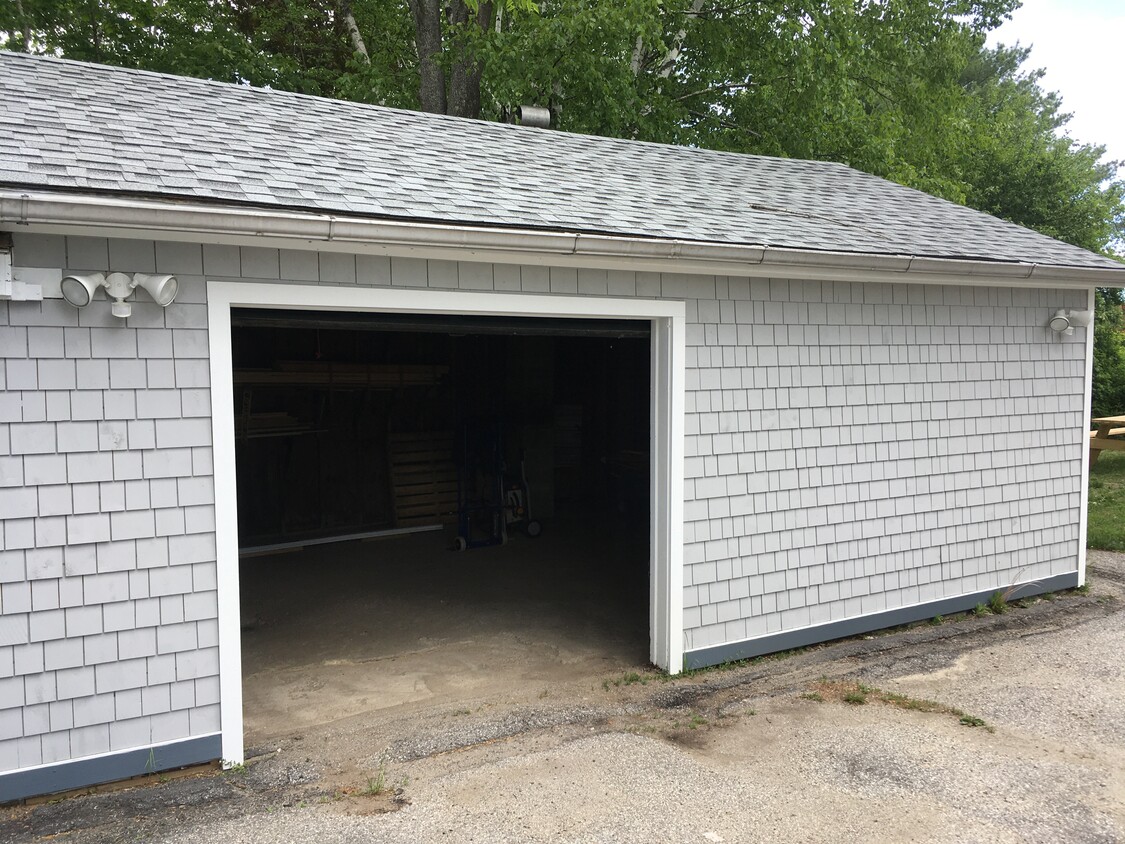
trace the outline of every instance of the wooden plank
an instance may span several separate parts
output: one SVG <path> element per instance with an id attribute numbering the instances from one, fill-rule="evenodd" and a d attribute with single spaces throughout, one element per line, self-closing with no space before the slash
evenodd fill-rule
<path id="1" fill-rule="evenodd" d="M 400 510 L 396 511 L 396 520 L 400 522 L 404 519 L 417 518 L 423 518 L 434 519 L 446 515 L 454 514 L 456 511 L 456 507 L 442 508 L 427 505 L 429 506 L 409 507 L 405 507 Z"/>
<path id="2" fill-rule="evenodd" d="M 392 389 L 396 387 L 433 385 L 448 374 L 449 367 L 441 365 L 416 365 L 412 364 L 392 365 L 310 362 L 297 361 L 279 361 L 275 369 L 238 369 L 233 372 L 234 384 L 273 386 L 298 386 L 356 388 L 363 387 Z"/>
<path id="3" fill-rule="evenodd" d="M 409 527 L 421 525 L 428 525 L 436 523 L 444 525 L 452 523 L 456 521 L 456 514 L 440 514 L 436 516 L 412 517 L 405 517 L 400 520 L 400 527 Z"/>
<path id="4" fill-rule="evenodd" d="M 421 464 L 431 464 L 435 462 L 451 462 L 452 459 L 449 450 L 437 451 L 401 452 L 392 454 L 391 458 L 391 462 L 396 465 Z"/>
<path id="5" fill-rule="evenodd" d="M 1114 439 L 1108 438 L 1096 437 L 1090 439 L 1090 450 L 1109 450 L 1120 451 L 1125 450 L 1125 439 Z"/>
<path id="6" fill-rule="evenodd" d="M 426 494 L 445 493 L 455 495 L 457 491 L 457 482 L 455 481 L 436 481 L 432 483 L 411 484 L 407 484 L 396 486 L 396 491 L 402 495 L 407 496 L 417 494 Z"/>

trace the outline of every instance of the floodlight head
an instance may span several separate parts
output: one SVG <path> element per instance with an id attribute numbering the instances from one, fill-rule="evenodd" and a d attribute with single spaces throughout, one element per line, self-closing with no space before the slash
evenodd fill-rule
<path id="1" fill-rule="evenodd" d="M 1068 319 L 1072 327 L 1087 327 L 1091 324 L 1093 317 L 1093 312 L 1089 310 L 1080 310 L 1078 311 L 1072 310 L 1067 312 Z"/>
<path id="2" fill-rule="evenodd" d="M 178 292 L 178 279 L 173 275 L 167 274 L 153 275 L 141 273 L 135 273 L 133 279 L 133 286 L 145 289 L 154 301 L 163 307 L 170 305 L 174 300 Z"/>
<path id="3" fill-rule="evenodd" d="M 104 274 L 98 273 L 68 275 L 61 280 L 61 292 L 64 298 L 68 303 L 77 308 L 82 308 L 89 305 L 98 287 L 104 285 L 106 281 Z"/>
<path id="4" fill-rule="evenodd" d="M 1049 327 L 1056 332 L 1061 332 L 1065 331 L 1071 327 L 1071 323 L 1066 311 L 1062 310 L 1058 310 L 1052 317 L 1049 323 Z"/>
<path id="5" fill-rule="evenodd" d="M 1093 317 L 1093 312 L 1088 310 L 1078 311 L 1059 309 L 1052 317 L 1049 322 L 1049 327 L 1056 332 L 1073 336 L 1075 327 L 1086 327 L 1091 324 Z"/>

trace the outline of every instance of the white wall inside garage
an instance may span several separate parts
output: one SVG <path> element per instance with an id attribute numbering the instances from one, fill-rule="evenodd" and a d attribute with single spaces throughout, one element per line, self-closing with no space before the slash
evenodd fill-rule
<path id="1" fill-rule="evenodd" d="M 5 363 L 0 419 L 0 481 L 5 502 L 0 582 L 0 771 L 218 729 L 214 523 L 204 282 L 243 281 L 684 300 L 687 314 L 684 522 L 684 647 L 690 650 L 1077 570 L 1079 541 L 1085 336 L 1057 337 L 1044 326 L 1054 308 L 1087 306 L 1087 291 L 774 280 L 485 264 L 244 247 L 17 234 L 13 257 L 21 276 L 55 290 L 64 271 L 176 272 L 182 296 L 167 312 L 142 301 L 123 328 L 101 301 L 78 313 L 59 300 L 0 304 L 0 351 Z"/>

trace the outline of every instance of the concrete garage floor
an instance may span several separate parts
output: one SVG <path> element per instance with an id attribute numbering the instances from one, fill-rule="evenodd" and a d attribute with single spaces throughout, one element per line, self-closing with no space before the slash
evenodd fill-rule
<path id="1" fill-rule="evenodd" d="M 0 840 L 137 841 L 185 844 L 200 842 L 438 842 L 740 842 L 852 840 L 870 842 L 1113 842 L 1125 837 L 1125 555 L 1092 552 L 1089 594 L 1069 593 L 997 616 L 968 616 L 814 648 L 785 657 L 668 681 L 648 673 L 645 685 L 615 670 L 594 681 L 530 685 L 526 694 L 477 699 L 471 710 L 423 702 L 340 720 L 283 738 L 239 772 L 182 779 L 48 804 L 0 810 Z M 808 697 L 825 679 L 937 701 L 983 720 L 987 726 L 964 726 L 957 715 L 881 705 L 874 690 L 864 706 Z"/>
<path id="2" fill-rule="evenodd" d="M 599 527 L 593 520 L 552 521 L 543 535 L 534 540 L 516 532 L 506 545 L 451 552 L 454 531 L 417 533 L 357 542 L 313 546 L 303 551 L 243 559 L 241 582 L 245 736 L 248 747 L 292 733 L 353 716 L 415 705 L 466 706 L 479 699 L 492 701 L 629 667 L 646 662 L 648 654 L 648 548 L 646 538 Z"/>

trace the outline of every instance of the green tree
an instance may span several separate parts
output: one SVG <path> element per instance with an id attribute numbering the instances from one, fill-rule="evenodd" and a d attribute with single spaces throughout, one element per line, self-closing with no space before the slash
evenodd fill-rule
<path id="1" fill-rule="evenodd" d="M 343 0 L 17 0 L 0 6 L 0 39 L 9 49 L 27 49 L 84 59 L 486 119 L 505 119 L 516 104 L 548 105 L 562 130 L 739 151 L 837 161 L 983 210 L 1096 251 L 1109 251 L 1123 238 L 1123 188 L 1101 147 L 1076 144 L 1063 134 L 1067 118 L 1055 96 L 1040 89 L 1040 73 L 1020 71 L 1029 54 L 1020 47 L 984 49 L 984 36 L 1018 5 L 1018 0 L 544 0 Z"/>
<path id="2" fill-rule="evenodd" d="M 1019 46 L 980 50 L 961 75 L 968 95 L 964 139 L 958 149 L 957 163 L 966 189 L 966 202 L 974 207 L 1092 251 L 1109 253 L 1125 234 L 1125 184 L 1116 179 L 1117 162 L 1104 161 L 1105 147 L 1077 143 L 1063 133 L 1070 116 L 1062 111 L 1060 98 L 1039 88 L 1042 71 L 1020 72 L 1031 51 Z"/>
<path id="3" fill-rule="evenodd" d="M 1091 409 L 1093 418 L 1122 414 L 1125 410 L 1125 315 L 1122 310 L 1123 305 L 1122 290 L 1104 288 L 1096 290 Z"/>

